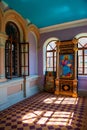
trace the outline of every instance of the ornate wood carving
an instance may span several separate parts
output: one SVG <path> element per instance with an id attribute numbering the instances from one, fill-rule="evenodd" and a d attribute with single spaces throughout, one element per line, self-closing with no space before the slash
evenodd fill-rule
<path id="1" fill-rule="evenodd" d="M 77 47 L 77 43 L 76 45 L 77 40 L 71 40 L 67 41 L 64 41 L 60 42 L 59 46 L 58 44 L 57 54 L 58 52 L 57 59 L 58 61 L 57 62 L 58 66 L 57 64 L 57 73 L 56 77 L 57 77 L 55 82 L 56 84 L 56 89 L 55 94 L 58 94 L 56 95 L 60 94 L 67 95 L 75 97 L 77 97 L 77 72 L 76 73 L 77 65 L 76 67 L 77 61 L 76 62 L 77 55 L 77 51 L 76 53 Z"/>

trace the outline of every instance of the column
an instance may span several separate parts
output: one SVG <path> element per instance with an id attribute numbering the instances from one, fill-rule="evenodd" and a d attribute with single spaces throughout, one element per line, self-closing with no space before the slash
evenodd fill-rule
<path id="1" fill-rule="evenodd" d="M 56 52 L 56 77 L 55 81 L 56 87 L 55 94 L 58 95 L 59 93 L 59 49 L 60 41 L 57 41 L 56 44 L 57 49 Z"/>
<path id="2" fill-rule="evenodd" d="M 6 81 L 5 74 L 5 44 L 7 37 L 7 35 L 3 33 L 0 33 L 0 82 L 2 82 Z"/>
<path id="3" fill-rule="evenodd" d="M 77 89 L 78 86 L 77 85 L 78 82 L 77 77 L 77 68 L 78 70 L 77 65 L 77 55 L 78 47 L 77 43 L 78 45 L 78 40 L 77 39 L 73 39 L 73 41 L 72 41 L 74 44 L 74 51 L 75 57 L 74 61 L 75 65 L 74 64 L 75 69 L 74 70 L 74 74 L 73 87 L 73 95 L 71 96 L 76 97 L 78 96 L 77 91 L 78 87 Z"/>

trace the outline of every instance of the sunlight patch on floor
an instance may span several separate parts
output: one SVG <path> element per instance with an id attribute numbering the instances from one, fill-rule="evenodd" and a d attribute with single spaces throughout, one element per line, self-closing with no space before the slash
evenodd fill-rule
<path id="1" fill-rule="evenodd" d="M 57 98 L 48 98 L 44 100 L 44 104 L 45 103 L 49 104 L 54 102 L 56 99 Z"/>
<path id="2" fill-rule="evenodd" d="M 73 116 L 74 118 L 74 113 L 72 109 L 70 112 L 66 111 L 59 110 L 53 111 L 49 111 L 46 109 L 42 109 L 44 110 L 40 110 L 34 111 L 35 110 L 30 110 L 29 113 L 27 113 L 24 117 L 23 115 L 22 121 L 25 123 L 30 123 L 28 124 L 35 123 L 41 125 L 41 124 L 46 125 L 57 125 L 70 126 L 72 122 Z M 78 99 L 80 98 L 66 97 L 50 97 L 52 98 L 47 98 L 44 100 L 42 101 L 46 104 L 54 104 L 59 106 L 60 105 L 58 104 L 63 105 L 69 104 L 74 105 L 78 104 Z"/>
<path id="3" fill-rule="evenodd" d="M 65 98 L 61 104 L 77 104 L 78 102 L 78 98 Z"/>
<path id="4" fill-rule="evenodd" d="M 30 110 L 30 112 L 23 116 L 22 121 L 25 123 L 29 123 L 29 124 L 34 122 L 43 112 L 44 111 L 33 111 L 31 112 Z"/>
<path id="5" fill-rule="evenodd" d="M 63 125 L 64 126 L 71 125 L 72 119 L 74 115 L 74 113 L 72 112 L 58 111 L 55 112 L 51 111 L 47 111 L 43 110 L 45 111 L 34 111 L 30 112 L 24 116 L 23 115 L 22 121 L 25 123 L 31 124 L 35 122 L 37 122 L 35 123 L 40 125 L 42 124 L 45 125 Z"/>
<path id="6" fill-rule="evenodd" d="M 52 103 L 57 104 L 77 104 L 78 102 L 78 98 L 74 98 L 70 97 L 70 98 L 65 97 L 62 97 L 58 98 L 48 98 L 43 101 L 44 103 L 48 104 Z"/>

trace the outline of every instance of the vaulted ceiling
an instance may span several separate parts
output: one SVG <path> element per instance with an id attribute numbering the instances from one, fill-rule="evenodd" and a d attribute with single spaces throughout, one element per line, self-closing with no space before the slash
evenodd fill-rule
<path id="1" fill-rule="evenodd" d="M 34 24 L 39 28 L 41 28 L 54 25 L 57 24 L 66 23 L 64 22 L 69 22 L 77 20 L 79 20 L 87 18 L 87 0 L 4 0 L 4 2 L 6 2 L 10 8 L 14 9 L 15 10 L 22 15 L 25 19 L 29 19 L 30 22 Z"/>

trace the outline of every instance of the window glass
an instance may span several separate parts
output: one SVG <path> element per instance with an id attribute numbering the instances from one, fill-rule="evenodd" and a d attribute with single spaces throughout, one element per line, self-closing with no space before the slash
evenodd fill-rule
<path id="1" fill-rule="evenodd" d="M 80 66 L 78 69 L 78 73 L 81 74 L 83 73 L 83 70 Z"/>
<path id="2" fill-rule="evenodd" d="M 82 56 L 78 56 L 79 66 L 80 67 L 84 66 L 83 65 L 83 57 Z"/>
<path id="3" fill-rule="evenodd" d="M 87 67 L 87 56 L 84 56 L 84 67 Z"/>
<path id="4" fill-rule="evenodd" d="M 85 68 L 84 69 L 84 74 L 87 74 L 87 67 Z"/>
<path id="5" fill-rule="evenodd" d="M 78 55 L 82 55 L 82 50 L 78 50 Z"/>

